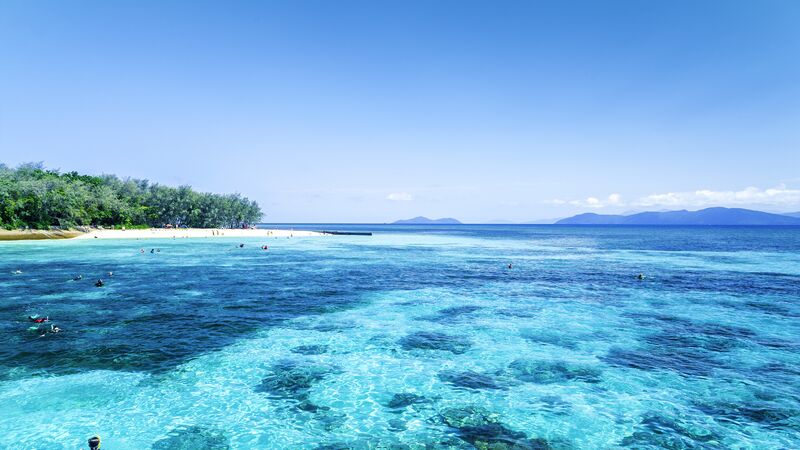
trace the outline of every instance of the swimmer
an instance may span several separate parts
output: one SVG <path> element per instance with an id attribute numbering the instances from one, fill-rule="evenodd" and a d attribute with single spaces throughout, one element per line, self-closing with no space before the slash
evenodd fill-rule
<path id="1" fill-rule="evenodd" d="M 150 253 L 152 254 L 155 253 L 155 249 L 151 249 Z"/>
<path id="2" fill-rule="evenodd" d="M 49 321 L 49 317 L 48 316 L 44 317 L 39 317 L 29 316 L 29 320 L 30 320 L 33 322 L 38 324 L 43 323 Z"/>
<path id="3" fill-rule="evenodd" d="M 110 270 L 107 274 L 108 277 L 112 277 L 113 276 L 113 272 L 111 271 Z"/>
<path id="4" fill-rule="evenodd" d="M 88 440 L 89 450 L 99 450 L 101 445 L 101 441 L 99 436 L 94 436 Z"/>
<path id="5" fill-rule="evenodd" d="M 75 277 L 74 276 L 73 281 L 77 281 L 82 280 L 82 275 L 79 275 Z"/>
<path id="6" fill-rule="evenodd" d="M 641 274 L 638 274 L 637 278 L 638 280 L 642 280 L 646 279 L 646 277 L 643 273 L 639 273 Z"/>
<path id="7" fill-rule="evenodd" d="M 105 283 L 104 283 L 102 279 L 98 279 L 96 283 L 95 284 L 96 287 L 103 287 Z"/>
<path id="8" fill-rule="evenodd" d="M 239 243 L 239 248 L 243 248 L 244 246 L 244 245 L 242 242 L 240 245 Z"/>
<path id="9" fill-rule="evenodd" d="M 145 252 L 144 248 L 141 248 L 140 251 L 141 254 L 144 254 Z"/>
<path id="10" fill-rule="evenodd" d="M 268 250 L 270 248 L 266 245 L 262 245 L 264 246 L 260 247 L 264 250 Z"/>
<path id="11" fill-rule="evenodd" d="M 20 270 L 16 270 L 10 273 L 17 275 L 20 274 L 22 274 L 22 271 Z"/>
<path id="12" fill-rule="evenodd" d="M 51 324 L 50 329 L 49 331 L 52 333 L 57 333 L 62 331 L 59 327 L 53 324 Z"/>
<path id="13" fill-rule="evenodd" d="M 511 263 L 509 263 L 507 267 L 509 268 L 507 269 L 512 269 L 512 267 L 513 267 Z"/>

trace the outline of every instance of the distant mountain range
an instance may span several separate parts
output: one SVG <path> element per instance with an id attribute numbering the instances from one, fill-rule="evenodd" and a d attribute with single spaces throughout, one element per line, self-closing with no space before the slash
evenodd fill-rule
<path id="1" fill-rule="evenodd" d="M 419 216 L 414 218 L 405 220 L 398 220 L 392 223 L 394 224 L 403 225 L 455 225 L 462 223 L 456 219 L 450 218 L 430 219 L 422 216 Z"/>
<path id="2" fill-rule="evenodd" d="M 760 225 L 764 226 L 789 225 L 800 225 L 800 214 L 776 214 L 738 208 L 713 207 L 695 211 L 682 210 L 678 211 L 654 212 L 645 212 L 629 215 L 603 215 L 591 213 L 581 214 L 557 221 L 557 225 Z"/>

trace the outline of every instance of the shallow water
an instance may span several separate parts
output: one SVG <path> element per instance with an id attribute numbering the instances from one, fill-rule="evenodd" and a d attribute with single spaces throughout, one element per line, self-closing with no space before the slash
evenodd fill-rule
<path id="1" fill-rule="evenodd" d="M 800 228 L 676 228 L 493 226 L 426 227 L 328 226 L 376 231 L 374 236 L 255 240 L 210 239 L 20 242 L 0 244 L 0 449 L 76 449 L 97 432 L 108 449 L 258 449 L 666 448 L 800 448 Z M 49 316 L 64 332 L 40 336 L 29 315 Z M 105 278 L 105 287 L 94 288 L 96 278 Z"/>

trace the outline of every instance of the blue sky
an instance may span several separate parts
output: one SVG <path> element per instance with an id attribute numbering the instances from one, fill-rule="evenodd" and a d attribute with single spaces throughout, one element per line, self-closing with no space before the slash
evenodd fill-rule
<path id="1" fill-rule="evenodd" d="M 800 211 L 800 1 L 628 1 L 472 2 L 468 1 L 116 2 L 5 1 L 0 4 L 0 161 L 10 165 L 41 160 L 49 167 L 93 173 L 112 173 L 218 192 L 238 191 L 260 202 L 270 221 L 382 222 L 418 215 L 454 217 L 473 222 L 501 219 L 520 221 L 566 216 L 587 210 L 604 213 L 701 207 L 715 205 L 751 207 L 774 211 Z"/>

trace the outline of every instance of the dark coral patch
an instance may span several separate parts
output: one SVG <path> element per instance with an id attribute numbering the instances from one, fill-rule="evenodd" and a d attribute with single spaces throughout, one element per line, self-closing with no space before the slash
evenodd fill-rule
<path id="1" fill-rule="evenodd" d="M 405 431 L 407 428 L 406 422 L 402 420 L 398 419 L 392 419 L 388 421 L 388 429 L 391 431 L 399 432 L 400 431 Z"/>
<path id="2" fill-rule="evenodd" d="M 447 383 L 459 388 L 464 388 L 477 390 L 482 389 L 497 390 L 506 388 L 497 383 L 493 377 L 473 371 L 465 371 L 447 370 L 439 373 L 438 378 Z"/>
<path id="3" fill-rule="evenodd" d="M 552 345 L 568 349 L 576 349 L 578 346 L 578 340 L 573 336 L 562 333 L 533 329 L 525 329 L 520 332 L 521 337 L 532 342 Z"/>
<path id="4" fill-rule="evenodd" d="M 652 413 L 643 417 L 635 432 L 622 440 L 621 445 L 627 447 L 638 449 L 715 449 L 721 448 L 718 441 L 719 437 L 713 433 L 693 424 L 689 424 L 663 415 Z"/>
<path id="5" fill-rule="evenodd" d="M 408 350 L 418 349 L 447 351 L 456 354 L 463 354 L 470 348 L 472 344 L 467 338 L 438 332 L 430 332 L 423 331 L 410 334 L 401 339 L 399 342 L 403 349 Z"/>
<path id="6" fill-rule="evenodd" d="M 455 429 L 458 437 L 478 449 L 505 450 L 548 450 L 565 447 L 561 446 L 555 446 L 546 440 L 537 438 L 531 439 L 524 433 L 510 429 L 501 423 L 498 416 L 479 406 L 469 405 L 470 406 L 447 408 L 440 413 L 440 418 L 445 425 Z"/>
<path id="7" fill-rule="evenodd" d="M 314 384 L 320 381 L 330 374 L 340 373 L 339 367 L 289 360 L 276 363 L 271 368 L 271 373 L 254 389 L 258 392 L 266 393 L 275 398 L 305 400 Z"/>
<path id="8" fill-rule="evenodd" d="M 292 322 L 289 327 L 300 330 L 306 330 L 322 332 L 341 332 L 358 327 L 356 323 L 352 321 L 342 320 L 315 320 L 300 320 Z"/>
<path id="9" fill-rule="evenodd" d="M 438 314 L 448 316 L 455 316 L 467 314 L 483 309 L 482 307 L 473 305 L 464 305 L 462 306 L 458 306 L 445 308 L 439 311 Z"/>
<path id="10" fill-rule="evenodd" d="M 326 431 L 331 431 L 341 427 L 346 423 L 347 417 L 346 415 L 327 410 L 318 413 L 314 418 L 321 427 Z"/>
<path id="11" fill-rule="evenodd" d="M 737 423 L 745 421 L 762 425 L 771 428 L 785 428 L 798 427 L 792 423 L 794 418 L 800 417 L 800 410 L 782 405 L 778 401 L 762 400 L 751 400 L 734 403 L 730 402 L 721 402 L 710 404 L 698 404 L 697 408 L 715 419 Z"/>
<path id="12" fill-rule="evenodd" d="M 539 360 L 519 359 L 512 362 L 509 366 L 509 370 L 510 374 L 521 381 L 544 384 L 574 381 L 579 381 L 591 383 L 596 383 L 600 381 L 602 373 L 599 369 L 588 365 L 568 362 L 564 361 L 547 361 Z"/>
<path id="13" fill-rule="evenodd" d="M 190 427 L 173 430 L 167 437 L 156 442 L 151 446 L 152 450 L 228 450 L 230 447 L 227 438 L 222 431 L 198 427 Z"/>
<path id="14" fill-rule="evenodd" d="M 307 355 L 316 355 L 323 354 L 328 352 L 328 345 L 320 344 L 314 345 L 303 345 L 292 348 L 291 352 L 298 354 Z"/>
<path id="15" fill-rule="evenodd" d="M 386 405 L 387 407 L 392 408 L 404 408 L 410 406 L 414 404 L 423 403 L 429 402 L 429 400 L 422 396 L 413 393 L 403 392 L 403 393 L 395 393 Z"/>
<path id="16" fill-rule="evenodd" d="M 555 449 L 549 442 L 543 439 L 529 439 L 525 433 L 511 430 L 499 423 L 495 423 L 472 427 L 465 427 L 458 430 L 458 436 L 465 441 L 470 443 L 477 449 L 508 450 L 550 450 Z"/>
<path id="17" fill-rule="evenodd" d="M 647 347 L 640 349 L 625 349 L 618 347 L 612 347 L 602 359 L 607 363 L 615 366 L 632 368 L 644 370 L 671 370 L 688 376 L 708 376 L 716 368 L 726 367 L 722 362 L 712 357 L 708 352 L 695 348 L 673 348 Z"/>
<path id="18" fill-rule="evenodd" d="M 488 424 L 499 423 L 499 416 L 479 406 L 469 405 L 470 406 L 448 408 L 441 411 L 440 416 L 443 422 L 448 426 L 453 428 L 474 427 L 480 426 Z"/>
<path id="19" fill-rule="evenodd" d="M 483 308 L 479 306 L 469 305 L 465 305 L 461 306 L 449 307 L 439 311 L 435 314 L 424 319 L 437 322 L 451 322 L 457 320 L 464 315 L 470 314 Z"/>
<path id="20" fill-rule="evenodd" d="M 317 413 L 323 411 L 329 411 L 331 408 L 324 406 L 320 406 L 307 400 L 303 400 L 295 406 L 298 410 L 312 413 Z"/>
<path id="21" fill-rule="evenodd" d="M 537 402 L 540 406 L 540 410 L 548 412 L 558 415 L 563 415 L 568 414 L 571 410 L 571 404 L 568 402 L 563 400 L 560 396 L 549 395 L 548 396 L 544 396 L 538 399 Z"/>
<path id="22" fill-rule="evenodd" d="M 648 344 L 655 347 L 689 349 L 698 349 L 702 351 L 714 352 L 719 353 L 732 351 L 743 344 L 738 340 L 725 337 L 721 337 L 712 335 L 694 334 L 683 335 L 674 333 L 661 332 L 649 335 L 645 337 L 644 341 Z"/>

